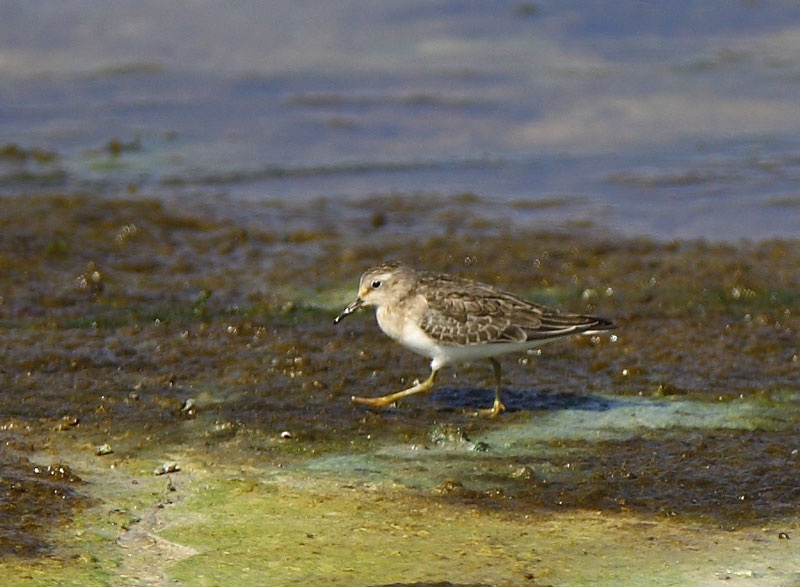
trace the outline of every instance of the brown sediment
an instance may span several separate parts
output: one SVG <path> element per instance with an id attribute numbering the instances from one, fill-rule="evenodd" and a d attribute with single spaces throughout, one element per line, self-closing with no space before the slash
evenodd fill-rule
<path id="1" fill-rule="evenodd" d="M 678 519 L 715 528 L 755 527 L 793 518 L 800 503 L 800 429 L 797 424 L 800 363 L 800 242 L 775 240 L 755 243 L 659 242 L 602 235 L 591 228 L 527 234 L 490 226 L 456 206 L 428 197 L 378 199 L 346 220 L 332 205 L 318 205 L 308 223 L 264 226 L 180 208 L 152 200 L 111 200 L 86 196 L 0 198 L 0 328 L 3 348 L 0 381 L 3 479 L 0 496 L 5 523 L 0 555 L 69 557 L 69 546 L 54 528 L 81 527 L 81 519 L 114 496 L 99 498 L 94 486 L 117 470 L 150 478 L 154 467 L 176 454 L 212 487 L 241 470 L 261 484 L 257 471 L 330 470 L 343 485 L 348 472 L 318 459 L 354 455 L 353 487 L 368 483 L 401 488 L 395 499 L 515 516 L 598 512 L 653 521 Z M 489 369 L 480 364 L 443 372 L 439 391 L 381 413 L 350 406 L 351 394 L 378 395 L 402 388 L 427 372 L 427 363 L 385 339 L 368 313 L 334 329 L 331 318 L 352 298 L 361 270 L 385 259 L 401 259 L 423 269 L 450 272 L 485 281 L 567 310 L 608 315 L 620 325 L 613 337 L 578 339 L 543 349 L 541 354 L 503 359 L 508 413 L 493 423 L 474 419 L 469 412 L 492 396 Z M 610 422 L 624 432 L 610 435 L 495 441 L 494 433 L 574 423 L 570 415 L 613 416 L 636 404 L 674 409 L 674 422 L 660 427 Z M 446 231 L 406 239 L 396 235 L 420 210 L 437 217 Z M 444 448 L 430 434 L 441 423 L 457 427 L 466 439 Z M 251 205 L 257 213 L 296 218 L 297 209 Z M 418 447 L 425 459 L 391 453 L 396 446 Z M 723 418 L 695 418 L 695 407 Z M 95 454 L 95 447 L 107 444 L 112 453 Z M 681 425 L 683 409 L 695 424 Z"/>

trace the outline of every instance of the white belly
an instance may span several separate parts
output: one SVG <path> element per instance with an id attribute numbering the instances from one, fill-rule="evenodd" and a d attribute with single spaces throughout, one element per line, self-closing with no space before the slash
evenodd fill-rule
<path id="1" fill-rule="evenodd" d="M 394 336 L 384 330 L 392 338 L 410 350 L 414 352 L 432 359 L 431 368 L 437 370 L 443 367 L 457 363 L 490 358 L 510 353 L 525 351 L 546 344 L 549 340 L 528 341 L 523 343 L 493 343 L 466 345 L 445 345 L 437 343 L 423 332 L 417 325 L 408 324 Z"/>
<path id="2" fill-rule="evenodd" d="M 550 340 L 538 340 L 521 343 L 491 343 L 462 346 L 442 346 L 438 347 L 432 357 L 431 368 L 436 369 L 449 365 L 464 362 L 490 358 L 512 353 L 521 352 L 546 344 Z"/>

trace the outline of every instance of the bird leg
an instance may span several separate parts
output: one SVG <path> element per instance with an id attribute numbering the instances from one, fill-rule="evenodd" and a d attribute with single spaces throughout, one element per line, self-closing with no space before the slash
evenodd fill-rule
<path id="1" fill-rule="evenodd" d="M 415 385 L 405 390 L 384 396 L 373 398 L 357 396 L 351 396 L 351 402 L 376 408 L 384 408 L 408 396 L 428 391 L 433 387 L 437 371 L 433 369 L 428 378 L 422 382 Z"/>
<path id="2" fill-rule="evenodd" d="M 495 378 L 495 396 L 492 408 L 483 409 L 479 409 L 476 414 L 481 416 L 496 417 L 506 409 L 500 398 L 501 376 L 501 364 L 494 358 L 490 356 L 489 361 L 491 362 Z"/>

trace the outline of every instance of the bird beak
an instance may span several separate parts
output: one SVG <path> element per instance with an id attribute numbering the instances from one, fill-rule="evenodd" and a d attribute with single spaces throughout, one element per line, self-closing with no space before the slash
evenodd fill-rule
<path id="1" fill-rule="evenodd" d="M 334 320 L 334 324 L 338 324 L 344 317 L 350 314 L 361 307 L 364 303 L 362 299 L 358 297 L 341 312 Z"/>

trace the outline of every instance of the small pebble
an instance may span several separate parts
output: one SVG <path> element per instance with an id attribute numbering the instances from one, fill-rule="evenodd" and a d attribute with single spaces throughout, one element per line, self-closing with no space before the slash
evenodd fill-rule
<path id="1" fill-rule="evenodd" d="M 517 479 L 529 480 L 535 477 L 534 469 L 527 465 L 523 465 L 511 472 L 511 477 Z"/>
<path id="2" fill-rule="evenodd" d="M 113 450 L 109 444 L 103 444 L 95 447 L 95 455 L 100 456 L 107 455 L 113 453 Z"/>
<path id="3" fill-rule="evenodd" d="M 153 470 L 153 475 L 162 475 L 180 471 L 179 465 L 175 462 L 166 462 Z"/>
<path id="4" fill-rule="evenodd" d="M 478 452 L 488 452 L 491 448 L 489 444 L 480 440 L 479 442 L 473 443 L 470 444 L 469 449 Z"/>
<path id="5" fill-rule="evenodd" d="M 290 439 L 292 438 L 292 434 L 290 431 L 286 430 L 280 433 L 280 437 L 283 439 Z"/>

